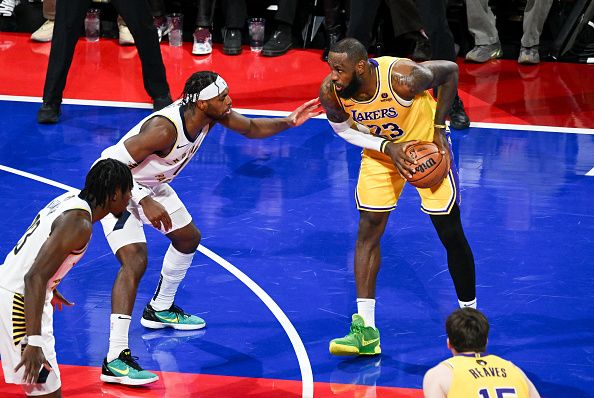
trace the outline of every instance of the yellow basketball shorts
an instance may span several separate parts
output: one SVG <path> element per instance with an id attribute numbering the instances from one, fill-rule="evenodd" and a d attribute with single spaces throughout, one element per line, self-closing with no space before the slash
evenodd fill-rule
<path id="1" fill-rule="evenodd" d="M 390 158 L 384 155 L 379 155 L 370 156 L 364 151 L 362 158 L 360 170 L 355 196 L 357 207 L 360 210 L 375 212 L 384 212 L 394 210 L 404 187 L 406 181 L 399 173 Z M 453 163 L 448 175 L 440 185 L 430 188 L 416 188 L 421 198 L 421 210 L 430 215 L 449 214 L 455 203 L 460 203 L 460 192 L 457 172 Z"/>

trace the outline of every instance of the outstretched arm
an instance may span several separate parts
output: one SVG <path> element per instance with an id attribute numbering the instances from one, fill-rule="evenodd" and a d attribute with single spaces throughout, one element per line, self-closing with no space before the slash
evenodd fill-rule
<path id="1" fill-rule="evenodd" d="M 226 127 L 237 132 L 250 139 L 258 139 L 270 137 L 290 128 L 299 126 L 309 119 L 324 112 L 319 107 L 320 105 L 318 97 L 301 105 L 286 117 L 276 118 L 248 118 L 234 111 L 218 122 Z"/>
<path id="2" fill-rule="evenodd" d="M 90 239 L 92 228 L 92 223 L 88 213 L 80 210 L 70 210 L 55 220 L 50 236 L 42 246 L 30 270 L 25 276 L 25 290 L 24 294 L 26 329 L 27 336 L 41 336 L 42 315 L 48 281 L 52 277 L 69 254 L 85 247 Z M 27 383 L 34 383 L 42 365 L 47 363 L 42 347 L 38 346 L 39 342 L 30 341 L 23 352 L 20 363 L 16 366 L 15 371 L 24 366 L 25 370 L 23 381 Z"/>

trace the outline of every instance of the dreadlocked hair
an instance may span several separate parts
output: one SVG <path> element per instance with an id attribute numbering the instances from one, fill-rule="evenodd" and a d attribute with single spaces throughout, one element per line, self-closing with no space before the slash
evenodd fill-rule
<path id="1" fill-rule="evenodd" d="M 132 175 L 130 169 L 123 163 L 114 159 L 101 159 L 91 169 L 86 176 L 85 185 L 79 196 L 82 199 L 97 207 L 103 207 L 107 202 L 117 191 L 126 192 L 132 189 L 133 183 Z"/>
<path id="2" fill-rule="evenodd" d="M 196 105 L 196 102 L 191 100 L 191 96 L 195 94 L 199 95 L 201 91 L 207 87 L 211 84 L 217 80 L 218 74 L 214 72 L 210 71 L 202 71 L 192 74 L 186 81 L 182 95 L 182 104 L 188 106 L 189 109 L 193 109 Z"/>

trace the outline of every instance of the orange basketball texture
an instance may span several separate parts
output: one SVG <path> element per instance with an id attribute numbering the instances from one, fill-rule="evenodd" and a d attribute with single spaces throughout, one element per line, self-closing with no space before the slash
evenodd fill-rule
<path id="1" fill-rule="evenodd" d="M 440 153 L 438 148 L 433 142 L 420 142 L 407 147 L 406 152 L 409 156 L 417 161 L 415 168 L 416 172 L 411 177 L 406 180 L 412 185 L 419 188 L 430 188 L 440 184 L 448 174 L 449 168 L 449 163 L 446 157 Z"/>

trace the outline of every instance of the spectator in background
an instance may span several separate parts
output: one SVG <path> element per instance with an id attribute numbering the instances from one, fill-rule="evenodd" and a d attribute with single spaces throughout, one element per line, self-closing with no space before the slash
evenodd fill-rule
<path id="1" fill-rule="evenodd" d="M 56 0 L 44 0 L 42 5 L 43 9 L 43 16 L 46 20 L 31 36 L 31 40 L 41 42 L 51 42 L 54 27 L 55 13 L 55 6 Z"/>
<path id="2" fill-rule="evenodd" d="M 275 15 L 274 19 L 276 26 L 274 33 L 263 46 L 262 55 L 271 57 L 283 55 L 291 48 L 293 44 L 292 29 L 295 18 L 298 0 L 278 0 L 278 9 Z"/>
<path id="3" fill-rule="evenodd" d="M 31 40 L 39 42 L 50 42 L 52 39 L 56 8 L 56 0 L 43 0 L 43 16 L 46 20 L 31 36 Z M 134 39 L 122 17 L 118 15 L 117 22 L 118 30 L 119 45 L 135 45 Z M 155 19 L 155 24 L 158 25 L 157 18 L 163 18 L 164 8 L 163 0 L 149 0 L 149 6 L 151 7 L 151 11 Z"/>
<path id="4" fill-rule="evenodd" d="M 71 0 L 56 2 L 56 16 L 49 60 L 43 94 L 43 103 L 37 114 L 38 123 L 56 123 L 60 115 L 60 107 L 68 73 L 73 57 L 79 34 L 79 29 L 83 22 L 90 0 Z M 146 0 L 110 0 L 118 12 L 126 20 L 136 44 L 142 67 L 144 86 L 147 92 L 153 100 L 153 109 L 158 110 L 168 105 L 172 102 L 167 81 L 156 30 L 153 25 L 152 18 L 148 4 Z"/>
<path id="5" fill-rule="evenodd" d="M 516 367 L 513 363 L 485 352 L 488 339 L 489 323 L 485 316 L 478 310 L 471 308 L 462 308 L 453 312 L 446 320 L 447 346 L 452 353 L 453 357 L 444 361 L 427 371 L 423 381 L 424 398 L 471 397 L 501 397 L 506 396 L 520 398 L 541 398 L 536 388 L 520 368 Z"/>
<path id="6" fill-rule="evenodd" d="M 334 44 L 341 40 L 344 36 L 345 24 L 343 12 L 346 4 L 346 0 L 323 0 L 324 14 L 324 22 L 326 34 L 326 42 L 324 51 L 321 59 L 326 62 L 328 58 L 329 48 Z"/>
<path id="7" fill-rule="evenodd" d="M 429 60 L 431 55 L 429 41 L 423 32 L 423 26 L 416 6 L 413 0 L 388 0 L 387 2 L 390 10 L 394 32 L 394 37 L 401 39 L 412 39 L 415 43 L 414 49 L 411 57 L 419 62 Z M 347 37 L 352 37 L 358 40 L 367 48 L 371 45 L 372 31 L 377 12 L 381 4 L 382 0 L 368 0 L 364 2 L 359 0 L 351 0 L 350 11 L 350 20 L 347 33 Z"/>
<path id="8" fill-rule="evenodd" d="M 496 18 L 488 4 L 488 0 L 471 0 L 466 2 L 467 17 L 469 30 L 475 41 L 475 47 L 466 54 L 466 61 L 483 63 L 491 59 L 499 58 L 503 56 L 496 26 Z M 553 0 L 527 0 L 523 20 L 523 35 L 521 41 L 521 48 L 517 63 L 524 64 L 540 64 L 540 59 L 538 50 L 541 33 L 551 7 Z"/>
<path id="9" fill-rule="evenodd" d="M 239 55 L 241 52 L 242 35 L 240 30 L 244 27 L 247 16 L 247 6 L 245 0 L 223 0 L 223 6 L 225 17 L 225 27 L 223 33 L 223 53 L 230 55 Z M 212 53 L 212 36 L 211 32 L 213 21 L 214 10 L 216 1 L 212 0 L 197 0 L 198 10 L 194 35 L 194 42 L 192 52 L 195 55 L 206 55 Z"/>
<path id="10" fill-rule="evenodd" d="M 429 37 L 431 50 L 431 60 L 444 60 L 456 62 L 456 54 L 454 38 L 448 24 L 446 11 L 447 7 L 447 0 L 416 0 L 417 6 L 423 22 L 424 30 Z M 465 111 L 463 102 L 457 93 L 449 113 L 451 127 L 458 130 L 470 127 L 470 121 Z"/>

